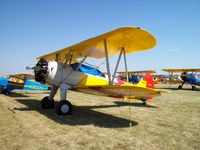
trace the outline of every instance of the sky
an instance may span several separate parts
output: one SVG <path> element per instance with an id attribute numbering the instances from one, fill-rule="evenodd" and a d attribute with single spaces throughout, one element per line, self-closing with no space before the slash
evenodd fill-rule
<path id="1" fill-rule="evenodd" d="M 157 0 L 70 0 L 16 0 L 0 0 L 0 75 L 5 74 L 10 74 L 24 72 L 32 72 L 25 70 L 26 66 L 33 66 L 38 62 L 34 59 L 37 57 L 71 45 L 97 35 L 114 29 L 123 26 L 138 26 L 150 32 L 156 38 L 157 42 L 155 47 L 147 51 L 143 51 L 132 53 L 127 55 L 128 66 L 128 70 L 136 70 L 153 69 L 160 73 L 162 68 L 200 68 L 200 0 L 169 0 L 165 1 Z M 117 56 L 110 59 L 112 69 L 116 65 Z M 89 60 L 92 64 L 99 66 L 101 60 Z M 124 71 L 124 65 L 120 62 L 119 71 Z M 100 66 L 101 71 L 106 71 L 105 64 Z"/>

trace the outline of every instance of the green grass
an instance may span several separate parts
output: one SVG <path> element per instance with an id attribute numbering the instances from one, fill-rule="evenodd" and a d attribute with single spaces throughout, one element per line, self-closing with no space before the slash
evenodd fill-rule
<path id="1" fill-rule="evenodd" d="M 68 98 L 74 106 L 72 115 L 68 116 L 57 116 L 54 109 L 48 110 L 42 110 L 40 106 L 40 100 L 48 93 L 36 92 L 28 92 L 26 95 L 25 91 L 17 91 L 10 96 L 0 95 L 0 150 L 15 149 L 64 149 L 125 149 L 180 149 L 200 149 L 200 93 L 199 89 L 196 91 L 189 90 L 190 86 L 186 85 L 187 90 L 176 90 L 177 85 L 157 85 L 161 88 L 166 88 L 170 93 L 163 94 L 159 97 L 155 97 L 153 101 L 149 102 L 147 106 L 143 106 L 140 101 L 135 100 L 131 102 L 131 117 L 132 127 L 129 127 L 130 120 L 129 106 L 128 102 L 123 102 L 123 100 L 90 95 L 69 91 L 68 94 Z M 55 98 L 57 102 L 59 99 L 59 92 Z"/>

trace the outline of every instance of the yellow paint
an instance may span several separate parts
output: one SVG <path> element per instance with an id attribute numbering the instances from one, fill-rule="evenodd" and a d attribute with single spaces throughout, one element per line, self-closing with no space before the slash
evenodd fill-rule
<path id="1" fill-rule="evenodd" d="M 124 98 L 122 97 L 131 98 L 135 97 L 152 96 L 157 96 L 161 94 L 160 90 L 153 89 L 144 87 L 142 87 L 135 85 L 91 85 L 87 86 L 76 86 L 72 89 L 74 90 L 90 94 L 106 96 L 117 97 L 119 97 Z"/>
<path id="2" fill-rule="evenodd" d="M 175 72 L 200 72 L 200 68 L 175 68 L 173 69 L 162 69 L 163 71 L 172 73 Z"/>
<path id="3" fill-rule="evenodd" d="M 108 85 L 108 80 L 95 76 L 92 75 L 82 74 L 80 75 L 80 79 L 77 85 L 80 86 L 86 85 L 84 86 L 93 85 Z"/>
<path id="4" fill-rule="evenodd" d="M 142 79 L 141 79 L 137 85 L 138 86 L 142 87 L 146 87 L 147 81 L 146 81 Z"/>
<path id="5" fill-rule="evenodd" d="M 128 74 L 139 74 L 150 73 L 154 74 L 152 73 L 156 73 L 156 71 L 154 70 L 140 70 L 136 71 L 128 71 Z M 116 73 L 121 74 L 126 74 L 126 72 L 124 71 L 119 71 Z"/>
<path id="6" fill-rule="evenodd" d="M 73 45 L 53 52 L 36 58 L 38 61 L 40 58 L 44 58 L 48 61 L 53 60 L 64 63 L 66 56 L 69 57 L 69 55 L 73 58 L 72 62 L 76 62 L 77 59 L 80 58 L 84 57 L 103 58 L 105 57 L 104 40 L 105 39 L 107 44 L 108 52 L 108 56 L 118 55 L 120 51 L 119 50 L 120 48 L 124 48 L 126 53 L 134 52 L 148 49 L 153 48 L 156 44 L 156 40 L 153 35 L 141 28 L 129 26 L 127 27 L 122 27 L 105 33 L 89 39 Z"/>

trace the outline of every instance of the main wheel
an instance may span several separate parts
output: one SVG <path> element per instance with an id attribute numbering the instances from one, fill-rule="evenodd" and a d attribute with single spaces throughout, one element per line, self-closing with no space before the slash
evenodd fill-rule
<path id="1" fill-rule="evenodd" d="M 196 88 L 196 86 L 192 86 L 192 90 L 195 90 Z"/>
<path id="2" fill-rule="evenodd" d="M 41 102 L 41 106 L 43 109 L 47 109 L 54 108 L 55 107 L 55 103 L 54 100 L 49 100 L 49 97 L 47 96 L 43 98 Z"/>
<path id="3" fill-rule="evenodd" d="M 147 105 L 146 101 L 143 101 L 142 105 L 143 103 L 143 105 Z"/>
<path id="4" fill-rule="evenodd" d="M 0 94 L 3 94 L 3 87 L 0 86 Z"/>
<path id="5" fill-rule="evenodd" d="M 3 87 L 3 89 L 2 94 L 9 95 L 11 95 L 11 92 L 7 90 L 7 89 Z"/>
<path id="6" fill-rule="evenodd" d="M 72 105 L 69 101 L 65 100 L 62 100 L 62 102 L 61 100 L 57 106 L 56 113 L 59 115 L 67 115 L 71 113 L 72 109 Z"/>
<path id="7" fill-rule="evenodd" d="M 182 89 L 182 86 L 180 85 L 179 84 L 178 89 Z"/>

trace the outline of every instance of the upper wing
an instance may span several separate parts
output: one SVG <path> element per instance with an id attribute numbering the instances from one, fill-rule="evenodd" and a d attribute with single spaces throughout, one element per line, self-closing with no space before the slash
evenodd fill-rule
<path id="1" fill-rule="evenodd" d="M 38 60 L 41 58 L 45 58 L 47 60 L 54 60 L 60 62 L 65 62 L 67 58 L 69 58 L 70 57 L 74 59 L 71 61 L 76 61 L 76 59 L 84 57 L 88 57 L 101 58 L 105 57 L 104 43 L 104 39 L 106 40 L 107 44 L 108 52 L 108 56 L 113 56 L 111 55 L 119 54 L 119 49 L 121 48 L 125 48 L 126 53 L 144 50 L 154 47 L 156 43 L 156 39 L 148 32 L 138 27 L 122 27 L 109 32 L 105 33 L 89 39 L 73 45 L 54 52 L 35 58 Z"/>
<path id="2" fill-rule="evenodd" d="M 34 77 L 34 75 L 26 73 L 20 73 L 18 74 L 14 74 L 9 76 L 12 77 L 18 78 L 24 80 L 28 77 Z"/>
<path id="3" fill-rule="evenodd" d="M 148 73 L 152 73 L 152 74 L 157 72 L 154 70 L 141 70 L 139 71 L 128 71 L 128 73 L 137 73 L 141 74 Z M 124 71 L 120 71 L 116 73 L 120 74 L 126 74 L 126 72 Z"/>
<path id="4" fill-rule="evenodd" d="M 134 85 L 125 85 L 127 86 L 119 85 L 102 85 L 98 86 L 94 85 L 96 86 L 77 86 L 73 88 L 73 90 L 78 91 L 85 93 L 96 95 L 107 96 L 109 97 L 122 98 L 126 97 L 127 98 L 141 97 L 150 96 L 155 96 L 160 95 L 161 91 L 149 88 L 136 86 Z"/>
<path id="5" fill-rule="evenodd" d="M 177 68 L 175 69 L 162 69 L 163 71 L 172 73 L 175 72 L 200 72 L 200 68 Z"/>

